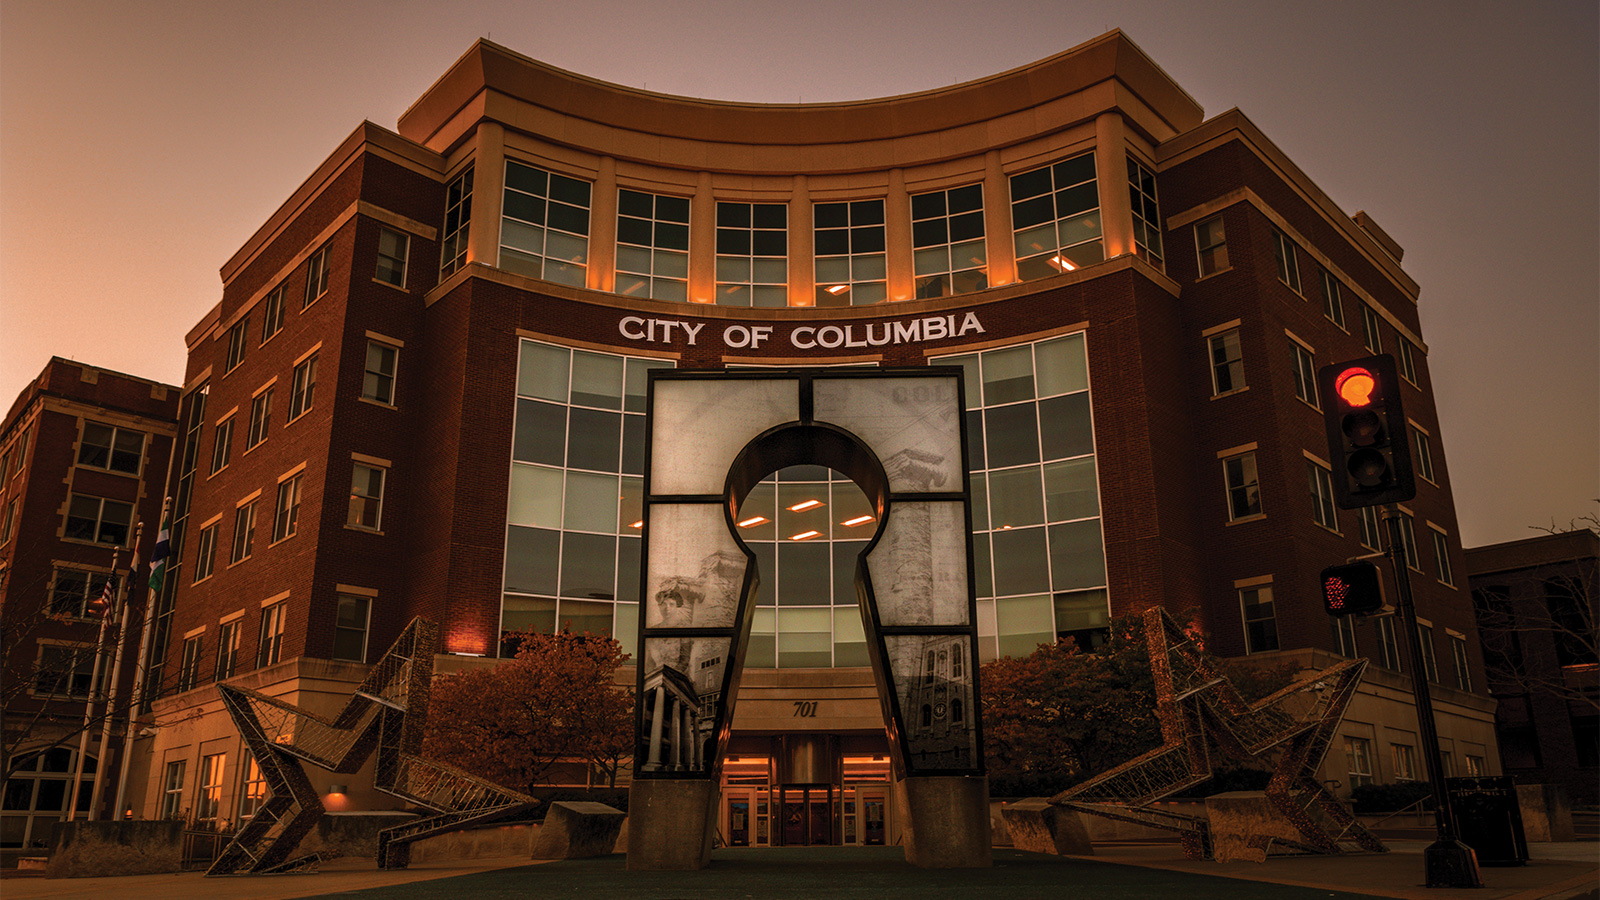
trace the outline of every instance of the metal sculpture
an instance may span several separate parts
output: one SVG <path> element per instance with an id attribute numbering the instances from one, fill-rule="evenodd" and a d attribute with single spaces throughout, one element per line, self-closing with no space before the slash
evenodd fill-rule
<path id="1" fill-rule="evenodd" d="M 256 691 L 219 684 L 218 693 L 271 789 L 268 801 L 240 830 L 207 871 L 207 875 L 260 874 L 305 869 L 319 861 L 317 853 L 290 859 L 290 854 L 326 810 L 301 766 L 306 761 L 336 773 L 354 773 L 376 751 L 374 788 L 437 813 L 379 832 L 377 863 L 383 869 L 406 868 L 411 843 L 422 838 L 505 817 L 533 808 L 539 801 L 418 755 L 426 720 L 438 628 L 430 621 L 414 618 L 354 692 L 344 708 L 333 720 Z"/>
<path id="2" fill-rule="evenodd" d="M 1152 807 L 1152 803 L 1211 778 L 1213 752 L 1236 761 L 1277 759 L 1265 793 L 1268 803 L 1293 826 L 1300 839 L 1273 838 L 1273 842 L 1292 852 L 1318 854 L 1344 853 L 1347 845 L 1379 853 L 1387 850 L 1314 776 L 1361 680 L 1366 660 L 1349 660 L 1312 674 L 1253 704 L 1246 703 L 1230 681 L 1199 653 L 1193 636 L 1184 632 L 1163 608 L 1153 607 L 1144 614 L 1144 629 L 1155 685 L 1164 745 L 1052 797 L 1052 805 L 1179 833 L 1186 856 L 1194 860 L 1213 856 L 1212 836 L 1207 820 Z"/>

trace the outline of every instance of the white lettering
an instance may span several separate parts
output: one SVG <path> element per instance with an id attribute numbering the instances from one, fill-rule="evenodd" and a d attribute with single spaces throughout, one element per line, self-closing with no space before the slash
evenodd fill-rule
<path id="1" fill-rule="evenodd" d="M 751 344 L 751 329 L 741 325 L 730 325 L 723 331 L 723 340 L 725 345 L 732 348 L 743 348 Z"/>
<path id="2" fill-rule="evenodd" d="M 945 318 L 939 317 L 929 317 L 921 320 L 923 339 L 929 341 L 943 339 L 949 336 L 948 324 Z"/>
<path id="3" fill-rule="evenodd" d="M 981 325 L 975 313 L 970 311 L 965 314 L 958 337 L 963 336 L 971 332 L 984 333 L 985 329 Z"/>
<path id="4" fill-rule="evenodd" d="M 813 349 L 816 345 L 814 338 L 816 328 L 809 326 L 803 326 L 793 330 L 790 337 L 792 345 L 800 349 Z"/>
<path id="5" fill-rule="evenodd" d="M 692 324 L 688 323 L 680 323 L 686 334 L 688 346 L 694 346 L 696 343 L 696 338 L 699 331 L 703 328 L 705 323 Z"/>
<path id="6" fill-rule="evenodd" d="M 629 316 L 621 319 L 619 323 L 619 331 L 623 337 L 633 340 L 641 340 L 645 338 L 645 334 L 641 331 L 630 331 L 630 325 L 635 329 L 644 324 L 645 320 L 639 317 L 633 316 Z"/>
<path id="7" fill-rule="evenodd" d="M 845 326 L 845 346 L 853 348 L 863 348 L 868 345 L 865 340 L 857 339 L 854 334 L 854 324 Z"/>
<path id="8" fill-rule="evenodd" d="M 752 349 L 759 349 L 762 342 L 769 338 L 773 330 L 773 326 L 758 326 L 751 327 L 750 332 L 751 336 L 750 345 Z"/>
<path id="9" fill-rule="evenodd" d="M 920 320 L 912 320 L 908 322 L 894 322 L 894 343 L 903 343 L 921 341 Z"/>
<path id="10" fill-rule="evenodd" d="M 824 348 L 831 349 L 839 347 L 844 342 L 844 331 L 837 326 L 828 325 L 823 327 L 817 331 L 816 342 Z"/>
<path id="11" fill-rule="evenodd" d="M 889 343 L 892 336 L 892 332 L 891 323 L 886 322 L 884 323 L 866 323 L 866 341 L 869 346 L 881 346 Z M 876 337 L 873 332 L 874 324 L 881 324 L 883 328 L 883 333 L 881 337 Z"/>

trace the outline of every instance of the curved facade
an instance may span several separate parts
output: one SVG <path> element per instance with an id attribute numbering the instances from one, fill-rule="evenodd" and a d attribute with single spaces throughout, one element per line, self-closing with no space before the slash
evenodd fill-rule
<path id="1" fill-rule="evenodd" d="M 495 656 L 503 630 L 573 627 L 636 640 L 645 371 L 653 367 L 959 364 L 965 368 L 980 654 L 987 660 L 1065 637 L 1092 646 L 1110 617 L 1158 603 L 1192 612 L 1224 655 L 1371 656 L 1381 668 L 1346 726 L 1348 756 L 1330 755 L 1326 777 L 1350 784 L 1403 777 L 1402 673 L 1412 671 L 1381 622 L 1335 629 L 1320 611 L 1316 572 L 1376 544 L 1372 522 L 1333 506 L 1314 368 L 1381 349 L 1401 359 L 1419 454 L 1430 458 L 1411 516 L 1420 612 L 1430 624 L 1446 734 L 1461 773 L 1498 766 L 1470 612 L 1455 582 L 1461 555 L 1412 282 L 1400 266 L 1401 249 L 1363 213 L 1347 216 L 1237 110 L 1205 120 L 1197 104 L 1122 34 L 1115 31 L 1042 62 L 938 91 L 848 103 L 780 105 L 726 103 L 650 94 L 562 71 L 479 41 L 401 118 L 398 134 L 364 123 L 223 268 L 223 300 L 189 335 L 188 450 L 174 480 L 186 554 L 208 527 L 219 546 L 237 546 L 241 509 L 257 503 L 255 548 L 201 581 L 180 576 L 165 608 L 167 669 L 211 658 L 219 637 L 254 664 L 215 673 L 291 690 L 365 662 L 415 614 L 442 621 L 450 654 Z M 881 774 L 882 735 L 847 566 L 874 526 L 863 496 L 838 473 L 803 467 L 779 472 L 753 494 L 737 520 L 773 580 L 761 599 L 735 732 L 724 816 L 743 802 L 746 842 L 791 842 L 777 824 L 787 760 L 825 748 L 837 762 L 818 808 L 803 790 L 794 840 L 867 841 L 867 794 L 849 792 Z M 156 747 L 152 782 L 183 742 Z M 199 703 L 194 687 L 163 702 Z"/>

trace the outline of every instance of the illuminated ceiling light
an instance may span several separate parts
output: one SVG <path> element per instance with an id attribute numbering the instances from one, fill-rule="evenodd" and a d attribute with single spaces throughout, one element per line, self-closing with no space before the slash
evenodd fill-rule
<path id="1" fill-rule="evenodd" d="M 1013 526 L 1009 525 L 1003 525 L 1000 530 L 1011 530 Z"/>
<path id="2" fill-rule="evenodd" d="M 631 524 L 629 527 L 636 529 L 641 529 L 644 523 L 642 519 Z"/>
<path id="3" fill-rule="evenodd" d="M 841 284 L 840 285 L 836 285 L 826 288 L 827 292 L 834 295 L 838 295 L 849 290 L 849 286 Z"/>
<path id="4" fill-rule="evenodd" d="M 739 527 L 749 527 L 767 522 L 768 520 L 766 517 L 758 515 L 741 521 L 737 523 Z"/>
<path id="5" fill-rule="evenodd" d="M 1073 271 L 1079 267 L 1059 254 L 1051 258 L 1050 263 L 1062 271 Z"/>
<path id="6" fill-rule="evenodd" d="M 791 540 L 804 540 L 821 535 L 820 531 L 814 530 L 809 530 L 791 536 Z"/>
<path id="7" fill-rule="evenodd" d="M 874 516 L 870 515 L 862 515 L 841 522 L 843 525 L 852 527 L 866 523 L 874 520 Z"/>
<path id="8" fill-rule="evenodd" d="M 791 511 L 798 512 L 822 506 L 821 500 L 812 499 L 787 507 Z"/>

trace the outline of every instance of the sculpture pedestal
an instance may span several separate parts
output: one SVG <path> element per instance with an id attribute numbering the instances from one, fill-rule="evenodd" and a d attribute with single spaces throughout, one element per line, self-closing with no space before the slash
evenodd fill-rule
<path id="1" fill-rule="evenodd" d="M 898 783 L 905 856 L 908 863 L 925 868 L 979 868 L 992 866 L 992 851 L 987 778 L 982 776 L 910 776 Z"/>
<path id="2" fill-rule="evenodd" d="M 1002 808 L 1002 815 L 1010 832 L 1014 846 L 1019 850 L 1058 855 L 1093 855 L 1093 849 L 1083 823 L 1075 811 L 1054 806 L 1043 798 L 1031 798 L 1006 805 Z"/>
<path id="3" fill-rule="evenodd" d="M 708 779 L 635 779 L 630 789 L 626 869 L 632 870 L 698 870 L 707 865 L 712 847 L 716 818 L 716 806 L 719 794 L 718 784 Z"/>

